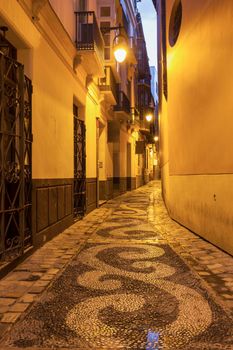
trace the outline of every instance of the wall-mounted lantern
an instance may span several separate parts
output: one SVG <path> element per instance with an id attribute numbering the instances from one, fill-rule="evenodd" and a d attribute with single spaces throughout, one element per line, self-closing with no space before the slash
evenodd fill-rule
<path id="1" fill-rule="evenodd" d="M 116 35 L 113 41 L 113 50 L 114 56 L 117 62 L 122 63 L 125 59 L 127 55 L 127 46 L 125 37 L 122 34 L 118 33 L 120 34 Z"/>
<path id="2" fill-rule="evenodd" d="M 117 62 L 121 63 L 126 59 L 127 53 L 127 41 L 125 37 L 121 32 L 122 26 L 118 26 L 116 27 L 101 27 L 101 30 L 103 34 L 110 32 L 112 30 L 118 30 L 119 32 L 120 33 L 116 34 L 113 40 L 113 50 L 114 56 Z"/>
<path id="3" fill-rule="evenodd" d="M 151 122 L 153 117 L 152 114 L 148 113 L 148 115 L 147 113 L 145 117 L 148 122 Z"/>

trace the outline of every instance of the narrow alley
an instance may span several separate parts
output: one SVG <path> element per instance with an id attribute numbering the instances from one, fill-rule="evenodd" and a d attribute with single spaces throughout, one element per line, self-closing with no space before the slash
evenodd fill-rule
<path id="1" fill-rule="evenodd" d="M 47 350 L 51 349 L 66 350 L 233 350 L 233 137 L 233 84 L 230 61 L 233 54 L 233 0 L 0 0 L 0 350 Z"/>
<path id="2" fill-rule="evenodd" d="M 162 201 L 159 181 L 154 181 L 142 187 L 111 200 L 101 207 L 95 210 L 50 241 L 19 265 L 0 282 L 1 342 L 0 349 L 106 349 L 133 349 L 196 350 L 233 349 L 233 258 L 170 219 Z"/>

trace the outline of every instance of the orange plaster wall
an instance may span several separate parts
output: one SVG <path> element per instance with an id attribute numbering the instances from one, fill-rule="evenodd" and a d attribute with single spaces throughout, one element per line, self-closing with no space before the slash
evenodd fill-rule
<path id="1" fill-rule="evenodd" d="M 169 125 L 169 175 L 200 174 L 217 174 L 233 172 L 232 142 L 233 136 L 233 78 L 233 67 L 232 63 L 233 53 L 233 28 L 232 24 L 233 12 L 233 2 L 228 0 L 196 1 L 182 0 L 183 14 L 181 31 L 177 42 L 174 47 L 167 46 L 168 62 L 168 102 L 167 106 Z M 167 1 L 167 20 L 169 21 L 173 1 Z"/>

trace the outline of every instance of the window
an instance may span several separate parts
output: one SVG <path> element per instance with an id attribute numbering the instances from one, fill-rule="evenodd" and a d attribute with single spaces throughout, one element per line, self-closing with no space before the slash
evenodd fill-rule
<path id="1" fill-rule="evenodd" d="M 103 17 L 110 17 L 111 15 L 111 8 L 109 7 L 100 7 L 100 16 Z"/>
<path id="2" fill-rule="evenodd" d="M 168 95 L 168 91 L 167 72 L 167 55 L 166 36 L 167 32 L 166 27 L 166 2 L 164 1 L 162 2 L 161 3 L 161 12 L 162 30 L 162 73 L 163 77 L 162 79 L 163 89 L 163 93 L 167 101 Z"/>
<path id="3" fill-rule="evenodd" d="M 181 27 L 182 17 L 182 5 L 181 0 L 176 0 L 174 3 L 172 10 L 172 11 L 169 24 L 169 40 L 170 46 L 174 46 L 175 45 L 179 35 Z"/>
<path id="4" fill-rule="evenodd" d="M 105 60 L 110 60 L 111 57 L 110 56 L 111 50 L 110 52 L 111 42 L 110 31 L 108 32 L 103 34 L 104 41 L 105 45 L 104 52 L 104 56 Z M 109 28 L 111 25 L 112 24 L 108 21 L 101 21 L 100 24 L 100 28 Z"/>

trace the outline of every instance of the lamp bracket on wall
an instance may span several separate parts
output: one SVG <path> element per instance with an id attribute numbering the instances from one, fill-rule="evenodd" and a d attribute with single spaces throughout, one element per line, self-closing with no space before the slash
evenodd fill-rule
<path id="1" fill-rule="evenodd" d="M 106 27 L 101 27 L 101 32 L 104 34 L 108 33 L 113 30 L 119 30 L 119 31 L 124 28 L 123 26 L 119 25 L 120 26 Z"/>

